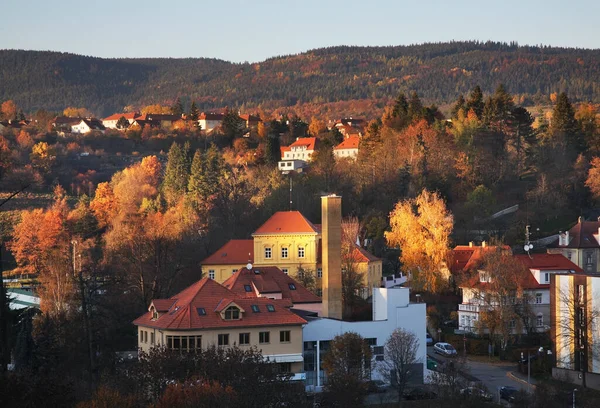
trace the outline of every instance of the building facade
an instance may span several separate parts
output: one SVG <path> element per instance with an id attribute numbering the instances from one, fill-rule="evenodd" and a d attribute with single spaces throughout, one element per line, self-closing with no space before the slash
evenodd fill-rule
<path id="1" fill-rule="evenodd" d="M 559 238 L 550 244 L 547 249 L 548 253 L 561 254 L 583 269 L 587 273 L 600 273 L 600 265 L 599 261 L 600 253 L 600 220 L 592 221 L 586 221 L 580 216 L 577 223 L 570 230 L 563 232 L 559 232 Z"/>

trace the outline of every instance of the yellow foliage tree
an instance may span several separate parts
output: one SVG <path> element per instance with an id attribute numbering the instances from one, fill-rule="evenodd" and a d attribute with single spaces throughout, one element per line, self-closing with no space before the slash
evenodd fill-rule
<path id="1" fill-rule="evenodd" d="M 169 106 L 164 106 L 159 104 L 155 104 L 153 105 L 148 105 L 142 108 L 141 111 L 142 114 L 171 114 L 172 112 L 171 107 Z"/>
<path id="2" fill-rule="evenodd" d="M 113 190 L 110 184 L 106 182 L 98 184 L 96 189 L 94 198 L 90 204 L 90 208 L 96 217 L 98 221 L 99 226 L 104 227 L 109 225 L 111 220 L 116 216 L 118 207 L 117 197 L 115 197 Z"/>
<path id="3" fill-rule="evenodd" d="M 45 142 L 39 142 L 32 147 L 32 151 L 30 157 L 33 166 L 38 169 L 45 172 L 49 171 L 51 167 L 54 163 L 56 159 L 56 155 L 53 147 L 49 145 Z"/>
<path id="4" fill-rule="evenodd" d="M 600 199 L 600 157 L 594 157 L 590 163 L 590 168 L 588 172 L 588 176 L 585 184 L 590 190 L 592 194 L 595 199 Z"/>
<path id="5" fill-rule="evenodd" d="M 324 121 L 317 119 L 316 117 L 312 117 L 311 121 L 309 125 L 309 134 L 314 137 L 318 136 L 318 135 L 327 131 L 327 127 Z"/>
<path id="6" fill-rule="evenodd" d="M 63 111 L 63 115 L 69 117 L 90 117 L 93 115 L 85 108 L 68 107 Z"/>
<path id="7" fill-rule="evenodd" d="M 384 233 L 389 246 L 398 246 L 402 249 L 400 259 L 406 272 L 409 272 L 412 286 L 414 289 L 438 292 L 448 283 L 441 271 L 449 246 L 449 237 L 453 228 L 453 217 L 447 208 L 444 201 L 437 192 L 431 192 L 424 189 L 418 197 L 398 202 L 390 215 L 391 231 Z"/>

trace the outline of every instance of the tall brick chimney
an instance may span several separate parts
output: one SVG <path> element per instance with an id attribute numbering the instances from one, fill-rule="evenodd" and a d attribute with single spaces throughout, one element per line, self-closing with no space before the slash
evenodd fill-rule
<path id="1" fill-rule="evenodd" d="M 322 316 L 342 320 L 343 303 L 342 298 L 341 246 L 341 197 L 334 195 L 322 196 L 322 296 Z"/>

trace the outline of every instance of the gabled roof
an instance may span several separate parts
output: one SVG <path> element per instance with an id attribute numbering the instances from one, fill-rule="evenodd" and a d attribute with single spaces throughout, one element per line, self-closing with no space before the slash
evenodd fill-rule
<path id="1" fill-rule="evenodd" d="M 359 246 L 356 246 L 353 250 L 351 255 L 352 259 L 356 262 L 374 262 L 382 260 L 369 252 L 365 249 Z"/>
<path id="2" fill-rule="evenodd" d="M 285 307 L 287 302 L 264 298 L 243 298 L 211 279 L 204 278 L 169 299 L 174 301 L 168 311 L 154 321 L 151 311 L 146 313 L 133 322 L 135 325 L 170 330 L 193 330 L 242 327 L 256 327 L 290 325 L 303 325 L 306 321 Z M 240 320 L 223 320 L 217 310 L 222 303 L 228 305 L 233 302 L 244 310 Z M 268 312 L 266 307 L 268 303 L 274 306 L 274 312 Z M 261 309 L 258 313 L 252 311 L 252 305 L 256 305 Z M 204 309 L 205 313 L 201 315 L 197 310 Z"/>
<path id="3" fill-rule="evenodd" d="M 299 138 L 291 144 L 288 146 L 282 146 L 280 149 L 282 154 L 282 156 L 285 151 L 291 151 L 292 146 L 293 147 L 306 147 L 307 151 L 314 151 L 317 143 L 317 138 L 313 137 L 307 137 L 303 138 Z"/>
<path id="4" fill-rule="evenodd" d="M 223 120 L 224 116 L 223 114 L 219 113 L 208 113 L 202 112 L 199 117 L 200 120 L 219 120 L 219 121 Z"/>
<path id="5" fill-rule="evenodd" d="M 254 247 L 253 240 L 231 240 L 228 242 L 214 253 L 202 261 L 202 265 L 218 265 L 245 264 L 249 262 L 252 263 L 254 258 Z"/>
<path id="6" fill-rule="evenodd" d="M 561 254 L 552 254 L 542 253 L 540 254 L 536 254 L 528 255 L 524 254 L 518 255 L 514 255 L 514 258 L 524 264 L 527 268 L 537 270 L 546 271 L 559 270 L 572 271 L 576 273 L 584 273 L 583 269 L 578 266 Z"/>
<path id="7" fill-rule="evenodd" d="M 54 118 L 52 122 L 54 126 L 75 125 L 80 123 L 83 118 L 79 117 L 74 117 L 58 116 Z"/>
<path id="8" fill-rule="evenodd" d="M 279 211 L 274 214 L 260 227 L 252 235 L 273 234 L 296 233 L 304 233 L 317 234 L 318 232 L 315 226 L 309 221 L 298 211 Z"/>
<path id="9" fill-rule="evenodd" d="M 140 114 L 136 112 L 132 112 L 128 113 L 116 113 L 107 117 L 101 120 L 106 121 L 111 121 L 115 120 L 117 121 L 122 117 L 126 118 L 124 119 L 132 120 L 137 118 L 140 117 Z"/>
<path id="10" fill-rule="evenodd" d="M 475 270 L 483 260 L 484 255 L 497 250 L 497 246 L 456 246 L 452 251 L 451 256 L 451 264 L 449 268 L 452 274 L 471 271 Z M 502 250 L 511 252 L 510 247 L 505 245 Z"/>
<path id="11" fill-rule="evenodd" d="M 600 248 L 600 244 L 597 237 L 599 232 L 600 221 L 584 221 L 581 217 L 578 223 L 569 230 L 569 241 L 568 245 L 559 245 L 559 241 L 558 239 L 552 242 L 548 247 L 553 248 Z"/>
<path id="12" fill-rule="evenodd" d="M 83 119 L 79 122 L 76 124 L 81 124 L 79 123 L 84 122 L 90 129 L 95 130 L 105 130 L 105 128 L 101 121 L 97 119 L 93 118 L 88 118 L 90 119 Z"/>
<path id="13" fill-rule="evenodd" d="M 165 312 L 169 310 L 174 303 L 176 301 L 172 299 L 155 299 L 151 301 L 151 305 L 152 307 L 153 305 L 157 312 Z"/>
<path id="14" fill-rule="evenodd" d="M 237 272 L 223 283 L 223 285 L 239 296 L 246 298 L 255 298 L 261 295 L 267 297 L 280 292 L 282 299 L 290 299 L 293 304 L 308 303 L 321 303 L 321 298 L 315 295 L 299 283 L 276 267 L 254 267 L 250 269 L 243 267 Z M 249 284 L 253 290 L 249 292 L 244 288 Z M 294 285 L 295 289 L 291 289 L 290 285 Z"/>
<path id="15" fill-rule="evenodd" d="M 347 138 L 341 143 L 334 148 L 334 150 L 351 149 L 358 149 L 360 141 L 360 138 L 357 136 L 351 136 Z"/>

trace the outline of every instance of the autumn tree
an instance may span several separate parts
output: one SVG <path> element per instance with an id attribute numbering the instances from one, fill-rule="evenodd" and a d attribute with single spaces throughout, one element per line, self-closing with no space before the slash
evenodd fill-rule
<path id="1" fill-rule="evenodd" d="M 309 125 L 308 132 L 311 136 L 316 137 L 317 137 L 321 134 L 327 132 L 327 127 L 324 121 L 320 120 L 316 117 L 312 117 Z"/>
<path id="2" fill-rule="evenodd" d="M 26 150 L 28 150 L 32 148 L 34 144 L 34 142 L 32 138 L 28 132 L 24 130 L 21 130 L 17 136 L 16 139 L 17 143 L 21 149 Z"/>
<path id="3" fill-rule="evenodd" d="M 402 400 L 405 388 L 411 376 L 411 372 L 418 371 L 415 366 L 420 363 L 423 363 L 417 355 L 420 346 L 418 337 L 414 333 L 404 329 L 398 328 L 392 332 L 385 344 L 385 354 L 384 361 L 377 367 L 382 376 L 388 380 L 392 386 L 397 391 L 399 401 Z"/>
<path id="4" fill-rule="evenodd" d="M 331 341 L 329 349 L 325 355 L 322 362 L 323 368 L 327 376 L 327 382 L 325 386 L 326 392 L 331 395 L 334 406 L 345 407 L 359 407 L 363 405 L 363 400 L 366 394 L 365 382 L 371 377 L 371 362 L 372 354 L 369 346 L 363 337 L 356 333 L 352 332 L 348 332 L 337 336 Z"/>
<path id="5" fill-rule="evenodd" d="M 141 114 L 171 114 L 171 107 L 158 104 L 153 104 L 155 105 L 149 105 L 145 106 L 140 110 Z"/>
<path id="6" fill-rule="evenodd" d="M 193 378 L 182 383 L 177 383 L 169 385 L 160 399 L 152 408 L 186 407 L 191 408 L 228 408 L 234 406 L 239 406 L 238 396 L 230 385 L 225 387 L 218 383 Z"/>
<path id="7" fill-rule="evenodd" d="M 68 107 L 64 109 L 63 114 L 64 116 L 77 118 L 77 117 L 81 118 L 90 117 L 93 115 L 85 108 Z"/>
<path id="8" fill-rule="evenodd" d="M 117 215 L 118 207 L 117 197 L 115 197 L 112 187 L 108 182 L 102 182 L 104 183 L 99 183 L 96 189 L 94 198 L 90 203 L 90 209 L 94 214 L 99 224 L 99 226 L 104 227 L 108 226 L 113 218 Z"/>
<path id="9" fill-rule="evenodd" d="M 308 268 L 306 268 L 299 264 L 295 273 L 292 277 L 299 283 L 311 292 L 317 294 L 318 292 L 317 287 L 316 276 L 314 271 Z"/>
<path id="10" fill-rule="evenodd" d="M 351 217 L 346 219 L 342 220 L 341 229 L 341 254 L 342 276 L 342 298 L 344 306 L 344 316 L 349 319 L 352 315 L 354 310 L 360 302 L 365 287 L 366 279 L 363 273 L 359 271 L 358 267 L 361 257 L 360 251 L 356 243 L 360 235 L 361 227 L 357 217 Z"/>
<path id="11" fill-rule="evenodd" d="M 412 288 L 436 292 L 442 289 L 447 284 L 446 277 L 441 275 L 440 268 L 445 259 L 449 244 L 449 237 L 453 227 L 453 216 L 447 209 L 444 201 L 437 192 L 429 192 L 425 188 L 417 198 L 404 200 L 397 203 L 394 209 L 390 214 L 390 222 L 391 230 L 385 234 L 389 246 L 398 246 L 402 249 L 400 259 L 410 277 Z"/>
<path id="12" fill-rule="evenodd" d="M 56 155 L 54 147 L 45 142 L 38 142 L 32 147 L 32 151 L 30 155 L 31 162 L 34 167 L 43 173 L 47 173 L 56 161 Z"/>
<path id="13" fill-rule="evenodd" d="M 17 118 L 17 114 L 19 109 L 18 107 L 13 100 L 6 100 L 8 101 L 4 101 L 0 107 L 0 111 L 2 115 L 2 117 L 6 120 L 16 120 Z"/>

